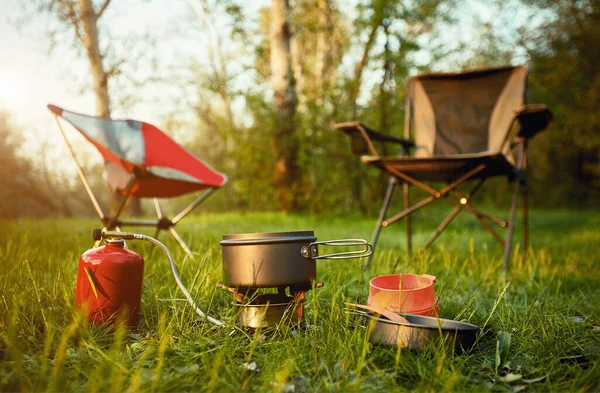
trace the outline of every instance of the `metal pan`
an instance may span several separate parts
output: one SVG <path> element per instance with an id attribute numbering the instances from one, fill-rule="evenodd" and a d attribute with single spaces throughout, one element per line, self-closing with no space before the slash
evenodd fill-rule
<path id="1" fill-rule="evenodd" d="M 470 350 L 474 345 L 479 327 L 473 324 L 446 319 L 425 316 L 406 314 L 400 314 L 410 323 L 395 322 L 377 314 L 353 310 L 350 313 L 364 316 L 374 325 L 371 330 L 370 338 L 370 342 L 387 345 L 396 345 L 415 350 L 422 349 L 428 342 L 443 338 L 447 346 L 452 349 L 457 353 Z"/>

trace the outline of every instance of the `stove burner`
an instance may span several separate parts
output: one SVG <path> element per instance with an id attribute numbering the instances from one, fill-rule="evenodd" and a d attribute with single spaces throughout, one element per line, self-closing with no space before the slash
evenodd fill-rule
<path id="1" fill-rule="evenodd" d="M 238 322 L 244 326 L 251 328 L 268 327 L 273 327 L 283 323 L 291 325 L 296 325 L 302 323 L 304 318 L 304 304 L 306 292 L 312 289 L 312 285 L 308 284 L 295 285 L 287 287 L 277 287 L 277 293 L 260 293 L 260 288 L 229 288 L 222 284 L 217 284 L 217 287 L 229 291 L 233 296 L 234 300 L 233 304 L 238 310 Z M 323 283 L 316 283 L 314 287 L 319 288 L 323 286 Z"/>

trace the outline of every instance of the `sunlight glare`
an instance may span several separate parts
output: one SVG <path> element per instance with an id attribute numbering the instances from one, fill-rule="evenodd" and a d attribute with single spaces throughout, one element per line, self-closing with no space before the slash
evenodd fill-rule
<path id="1" fill-rule="evenodd" d="M 12 112 L 16 112 L 23 109 L 26 105 L 27 97 L 27 83 L 25 79 L 14 76 L 15 77 L 8 77 L 4 75 L 0 75 L 0 110 L 8 110 Z"/>

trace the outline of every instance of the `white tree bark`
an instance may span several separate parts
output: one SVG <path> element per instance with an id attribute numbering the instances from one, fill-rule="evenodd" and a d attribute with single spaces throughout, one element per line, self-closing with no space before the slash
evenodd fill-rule
<path id="1" fill-rule="evenodd" d="M 295 88 L 293 84 L 293 78 L 291 56 L 291 31 L 287 18 L 290 8 L 288 0 L 273 0 L 271 12 L 271 35 L 270 39 L 271 47 L 271 56 L 272 84 L 275 97 L 275 103 L 278 108 L 282 108 L 287 103 L 291 103 L 295 98 Z"/>
<path id="2" fill-rule="evenodd" d="M 301 175 L 298 165 L 298 141 L 295 120 L 297 105 L 294 74 L 292 68 L 292 56 L 291 51 L 292 35 L 288 18 L 290 11 L 290 5 L 288 0 L 272 0 L 270 34 L 272 85 L 274 96 L 275 108 L 278 114 L 276 128 L 273 138 L 273 152 L 275 160 L 274 173 L 275 198 L 281 210 L 286 211 L 293 210 L 298 207 L 299 192 L 301 188 Z"/>
<path id="3" fill-rule="evenodd" d="M 90 65 L 90 69 L 94 86 L 94 92 L 96 100 L 96 115 L 101 117 L 110 118 L 110 100 L 108 90 L 108 75 L 105 70 L 103 64 L 103 57 L 100 50 L 97 26 L 97 20 L 108 4 L 107 0 L 98 14 L 94 10 L 93 5 L 91 0 L 79 0 L 83 33 L 79 36 L 85 48 Z"/>

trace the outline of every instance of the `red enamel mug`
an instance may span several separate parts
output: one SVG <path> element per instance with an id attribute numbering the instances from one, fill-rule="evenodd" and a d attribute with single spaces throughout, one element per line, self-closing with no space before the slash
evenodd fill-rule
<path id="1" fill-rule="evenodd" d="M 368 301 L 368 305 L 387 309 L 396 312 L 428 316 L 437 316 L 438 307 L 437 300 L 434 290 L 433 285 L 436 281 L 436 277 L 428 274 L 419 275 L 407 273 L 402 274 L 393 274 L 378 276 L 371 280 Z"/>

